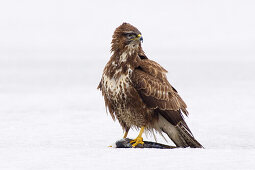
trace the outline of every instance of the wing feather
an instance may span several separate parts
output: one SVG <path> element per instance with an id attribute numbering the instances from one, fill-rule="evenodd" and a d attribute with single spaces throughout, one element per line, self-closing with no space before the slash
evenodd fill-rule
<path id="1" fill-rule="evenodd" d="M 181 111 L 187 115 L 188 113 L 186 109 L 186 107 L 187 107 L 185 103 L 178 94 L 177 92 L 170 84 L 167 80 L 166 74 L 167 72 L 164 68 L 157 63 L 153 61 L 148 59 L 145 59 L 140 61 L 139 67 L 138 67 L 134 70 L 132 75 L 131 80 L 135 88 L 138 92 L 142 99 L 149 108 L 162 110 Z"/>

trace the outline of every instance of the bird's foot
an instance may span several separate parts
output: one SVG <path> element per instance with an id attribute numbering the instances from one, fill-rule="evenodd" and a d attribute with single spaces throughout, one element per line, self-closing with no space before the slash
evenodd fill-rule
<path id="1" fill-rule="evenodd" d="M 142 144 L 143 145 L 144 144 L 143 139 L 143 138 L 138 136 L 136 139 L 130 141 L 130 143 L 135 143 L 133 144 L 132 145 L 133 148 L 137 146 L 138 144 Z"/>

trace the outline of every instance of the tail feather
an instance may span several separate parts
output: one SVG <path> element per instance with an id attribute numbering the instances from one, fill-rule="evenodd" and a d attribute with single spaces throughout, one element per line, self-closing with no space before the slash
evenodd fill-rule
<path id="1" fill-rule="evenodd" d="M 176 127 L 179 132 L 179 134 L 180 138 L 184 141 L 182 142 L 186 143 L 189 147 L 194 148 L 203 148 L 203 147 L 194 137 L 185 127 L 185 126 L 182 125 L 182 121 L 181 123 L 180 121 Z"/>
<path id="2" fill-rule="evenodd" d="M 182 121 L 180 122 L 175 126 L 173 125 L 164 118 L 163 116 L 159 115 L 158 127 L 169 136 L 170 139 L 174 142 L 177 147 L 184 147 L 199 148 L 203 148 L 203 146 L 196 140 L 192 134 L 189 129 L 186 128 L 187 125 L 183 122 Z"/>

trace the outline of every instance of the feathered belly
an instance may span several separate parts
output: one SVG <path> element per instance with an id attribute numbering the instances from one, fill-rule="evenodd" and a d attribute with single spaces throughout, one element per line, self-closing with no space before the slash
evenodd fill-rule
<path id="1" fill-rule="evenodd" d="M 128 74 L 126 75 L 122 74 L 118 79 L 112 78 L 111 79 L 105 75 L 103 77 L 103 88 L 105 92 L 107 100 L 110 101 L 114 111 L 115 116 L 119 121 L 122 126 L 124 125 L 129 127 L 133 126 L 137 126 L 140 127 L 145 125 L 146 123 L 146 119 L 145 117 L 147 110 L 144 105 L 137 92 L 133 88 Z"/>

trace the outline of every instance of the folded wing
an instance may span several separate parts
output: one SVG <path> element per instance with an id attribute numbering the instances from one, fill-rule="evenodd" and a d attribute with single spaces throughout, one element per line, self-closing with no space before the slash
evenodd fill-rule
<path id="1" fill-rule="evenodd" d="M 164 111 L 166 110 L 177 111 L 181 110 L 184 114 L 188 115 L 186 108 L 187 107 L 185 103 L 181 98 L 177 92 L 170 84 L 167 80 L 166 74 L 167 72 L 165 69 L 155 62 L 151 60 L 145 59 L 140 61 L 139 67 L 136 68 L 133 73 L 131 78 L 134 86 L 143 100 L 149 108 L 154 109 L 159 109 Z"/>

